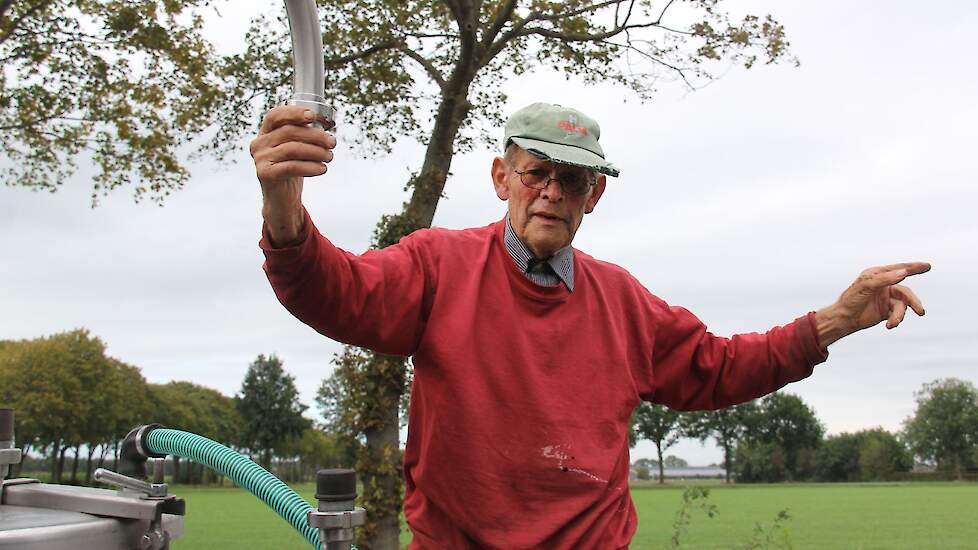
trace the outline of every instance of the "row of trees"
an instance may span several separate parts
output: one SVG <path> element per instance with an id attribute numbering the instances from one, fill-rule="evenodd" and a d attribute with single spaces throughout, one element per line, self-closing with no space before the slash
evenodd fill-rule
<path id="1" fill-rule="evenodd" d="M 35 339 L 18 341 L 0 341 L 0 406 L 16 409 L 16 442 L 25 454 L 48 456 L 53 482 L 90 483 L 93 469 L 117 459 L 118 443 L 133 426 L 154 422 L 203 435 L 249 454 L 270 470 L 274 456 L 279 458 L 280 476 L 291 478 L 304 477 L 319 467 L 352 463 L 355 458 L 348 445 L 314 427 L 303 414 L 307 406 L 300 404 L 293 377 L 285 373 L 278 357 L 259 355 L 247 370 L 239 394 L 231 398 L 213 389 L 184 381 L 156 384 L 148 383 L 138 368 L 106 355 L 104 342 L 82 329 Z M 173 463 L 174 477 L 181 482 L 205 482 L 216 478 L 197 464 L 183 467 L 177 457 Z M 70 476 L 66 475 L 66 460 L 71 453 Z"/>
<path id="2" fill-rule="evenodd" d="M 646 439 L 655 444 L 658 455 L 659 480 L 663 482 L 664 452 L 683 437 L 714 441 L 723 451 L 727 483 L 733 473 L 740 482 L 770 482 L 790 480 L 849 481 L 866 481 L 887 479 L 897 472 L 908 472 L 914 465 L 914 459 L 951 473 L 960 479 L 966 470 L 978 467 L 978 391 L 972 383 L 951 378 L 927 384 L 916 394 L 917 409 L 898 434 L 877 428 L 825 437 L 825 429 L 813 410 L 798 396 L 784 392 L 774 393 L 761 399 L 717 411 L 682 413 L 652 403 L 643 403 L 633 414 L 633 440 Z"/>

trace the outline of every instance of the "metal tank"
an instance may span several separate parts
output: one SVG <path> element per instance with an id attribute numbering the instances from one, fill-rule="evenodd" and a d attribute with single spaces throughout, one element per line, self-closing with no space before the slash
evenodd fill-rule
<path id="1" fill-rule="evenodd" d="M 166 484 L 162 482 L 162 461 L 154 465 L 154 483 L 100 469 L 96 471 L 96 481 L 116 486 L 119 490 L 66 486 L 43 483 L 35 479 L 5 479 L 9 466 L 21 462 L 21 450 L 14 446 L 14 410 L 0 408 L 0 550 L 51 550 L 69 548 L 81 550 L 164 550 L 169 548 L 170 541 L 183 535 L 184 500 L 168 493 Z"/>

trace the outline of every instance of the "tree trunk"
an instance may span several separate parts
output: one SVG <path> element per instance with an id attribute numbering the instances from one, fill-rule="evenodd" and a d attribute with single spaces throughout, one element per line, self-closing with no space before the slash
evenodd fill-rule
<path id="1" fill-rule="evenodd" d="M 72 464 L 72 473 L 70 483 L 73 485 L 77 485 L 78 480 L 77 475 L 79 461 L 80 455 L 80 443 L 74 447 L 74 456 Z"/>
<path id="2" fill-rule="evenodd" d="M 396 405 L 383 410 L 385 419 L 377 427 L 365 430 L 366 444 L 367 468 L 360 467 L 364 491 L 370 490 L 382 495 L 383 501 L 372 505 L 371 522 L 373 529 L 363 533 L 364 542 L 357 547 L 366 550 L 396 550 L 400 547 L 399 542 L 400 529 L 399 516 L 402 503 L 402 482 L 399 445 L 399 411 Z M 399 396 L 400 388 L 394 388 L 388 380 L 384 379 L 380 381 L 387 398 L 392 399 Z"/>
<path id="3" fill-rule="evenodd" d="M 66 452 L 69 447 L 68 445 L 63 445 L 59 450 L 57 464 L 57 480 L 54 482 L 60 484 L 62 481 L 64 468 L 65 456 Z"/>
<path id="4" fill-rule="evenodd" d="M 21 447 L 21 460 L 16 464 L 12 465 L 10 472 L 10 476 L 13 478 L 20 477 L 24 461 L 29 453 L 31 449 L 31 444 L 26 444 Z"/>
<path id="5" fill-rule="evenodd" d="M 104 466 L 105 459 L 109 448 L 109 444 L 104 442 L 101 446 L 101 450 L 99 458 L 97 465 L 100 468 Z"/>
<path id="6" fill-rule="evenodd" d="M 724 453 L 725 480 L 728 485 L 730 482 L 730 475 L 732 463 L 732 459 L 731 454 L 732 450 L 730 444 L 725 442 L 723 445 Z"/>
<path id="7" fill-rule="evenodd" d="M 664 472 L 663 453 L 661 445 L 661 441 L 656 441 L 656 445 L 658 457 L 659 473 L 659 483 L 664 485 Z"/>
<path id="8" fill-rule="evenodd" d="M 466 82 L 453 84 L 453 91 L 444 93 L 436 118 L 421 170 L 413 182 L 414 190 L 410 199 L 401 213 L 397 216 L 378 226 L 378 247 L 382 248 L 395 243 L 401 238 L 418 229 L 430 227 L 440 198 L 444 190 L 454 153 L 454 144 L 459 130 L 471 107 L 466 98 L 471 78 Z"/>
<path id="9" fill-rule="evenodd" d="M 180 457 L 173 455 L 173 483 L 180 483 Z"/>
<path id="10" fill-rule="evenodd" d="M 58 457 L 61 446 L 61 439 L 55 439 L 52 445 L 51 452 L 51 483 L 58 483 L 60 479 L 60 473 L 58 469 Z"/>
<path id="11" fill-rule="evenodd" d="M 85 485 L 91 485 L 93 466 L 93 458 L 95 451 L 95 446 L 90 444 L 88 448 L 88 454 L 86 464 L 86 472 Z"/>

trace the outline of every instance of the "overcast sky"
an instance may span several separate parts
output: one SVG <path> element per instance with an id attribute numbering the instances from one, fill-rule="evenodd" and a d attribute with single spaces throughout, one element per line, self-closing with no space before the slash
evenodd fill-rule
<path id="1" fill-rule="evenodd" d="M 587 87 L 543 72 L 508 83 L 509 112 L 535 100 L 575 106 L 600 121 L 605 154 L 621 169 L 593 214 L 586 216 L 574 246 L 625 267 L 653 293 L 696 314 L 717 334 L 764 330 L 831 303 L 864 267 L 907 260 L 931 260 L 934 271 L 909 281 L 928 310 L 889 333 L 880 326 L 832 345 L 829 360 L 810 378 L 787 388 L 812 405 L 830 433 L 880 426 L 894 431 L 914 409 L 914 392 L 935 378 L 956 377 L 978 384 L 978 278 L 975 157 L 978 116 L 973 30 L 978 6 L 967 1 L 904 2 L 749 2 L 752 13 L 773 13 L 784 25 L 801 66 L 731 68 L 720 80 L 693 94 L 667 85 L 655 101 L 641 105 L 628 92 L 611 86 Z M 235 166 L 194 165 L 192 184 L 159 207 L 149 203 L 135 204 L 124 190 L 89 208 L 90 171 L 83 169 L 54 195 L 0 187 L 0 339 L 30 338 L 85 326 L 108 344 L 110 354 L 141 368 L 148 381 L 188 380 L 234 394 L 255 355 L 276 353 L 296 379 L 304 401 L 309 405 L 339 346 L 296 321 L 276 301 L 261 270 L 259 192 L 245 143 Z M 341 137 L 329 175 L 307 183 L 306 203 L 320 229 L 340 246 L 362 252 L 380 215 L 399 209 L 408 172 L 420 166 L 421 147 L 404 145 L 383 160 L 356 159 Z M 457 158 L 434 224 L 454 228 L 486 224 L 502 217 L 505 205 L 492 192 L 489 169 L 494 150 L 480 150 Z M 256 14 L 266 3 L 248 2 L 211 26 L 224 49 L 240 45 L 250 5 Z M 685 441 L 669 451 L 698 465 L 722 460 L 715 446 Z M 642 443 L 632 457 L 653 456 L 654 448 Z"/>

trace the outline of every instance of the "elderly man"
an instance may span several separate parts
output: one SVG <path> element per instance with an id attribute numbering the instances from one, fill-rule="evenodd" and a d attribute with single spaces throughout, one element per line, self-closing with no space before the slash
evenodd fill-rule
<path id="1" fill-rule="evenodd" d="M 807 376 L 827 357 L 826 347 L 838 338 L 886 320 L 889 328 L 899 325 L 908 306 L 923 316 L 922 303 L 899 281 L 930 268 L 921 262 L 867 269 L 835 304 L 763 333 L 716 337 L 690 311 L 664 303 L 619 266 L 598 260 L 570 246 L 585 214 L 594 210 L 606 189 L 606 177 L 619 175 L 600 148 L 598 123 L 573 108 L 537 103 L 515 112 L 506 124 L 502 156 L 492 160 L 491 178 L 497 196 L 508 204 L 506 217 L 490 225 L 464 230 L 422 229 L 387 248 L 356 255 L 340 250 L 318 232 L 300 202 L 304 177 L 324 174 L 336 142 L 334 136 L 309 125 L 313 115 L 298 106 L 271 109 L 251 147 L 263 193 L 265 271 L 279 299 L 296 317 L 330 338 L 385 353 L 412 356 L 415 368 L 404 467 L 406 487 L 404 510 L 413 534 L 412 548 L 627 548 L 638 522 L 628 489 L 629 456 L 627 438 L 630 413 L 643 399 L 681 410 L 722 408 L 762 396 Z"/>

